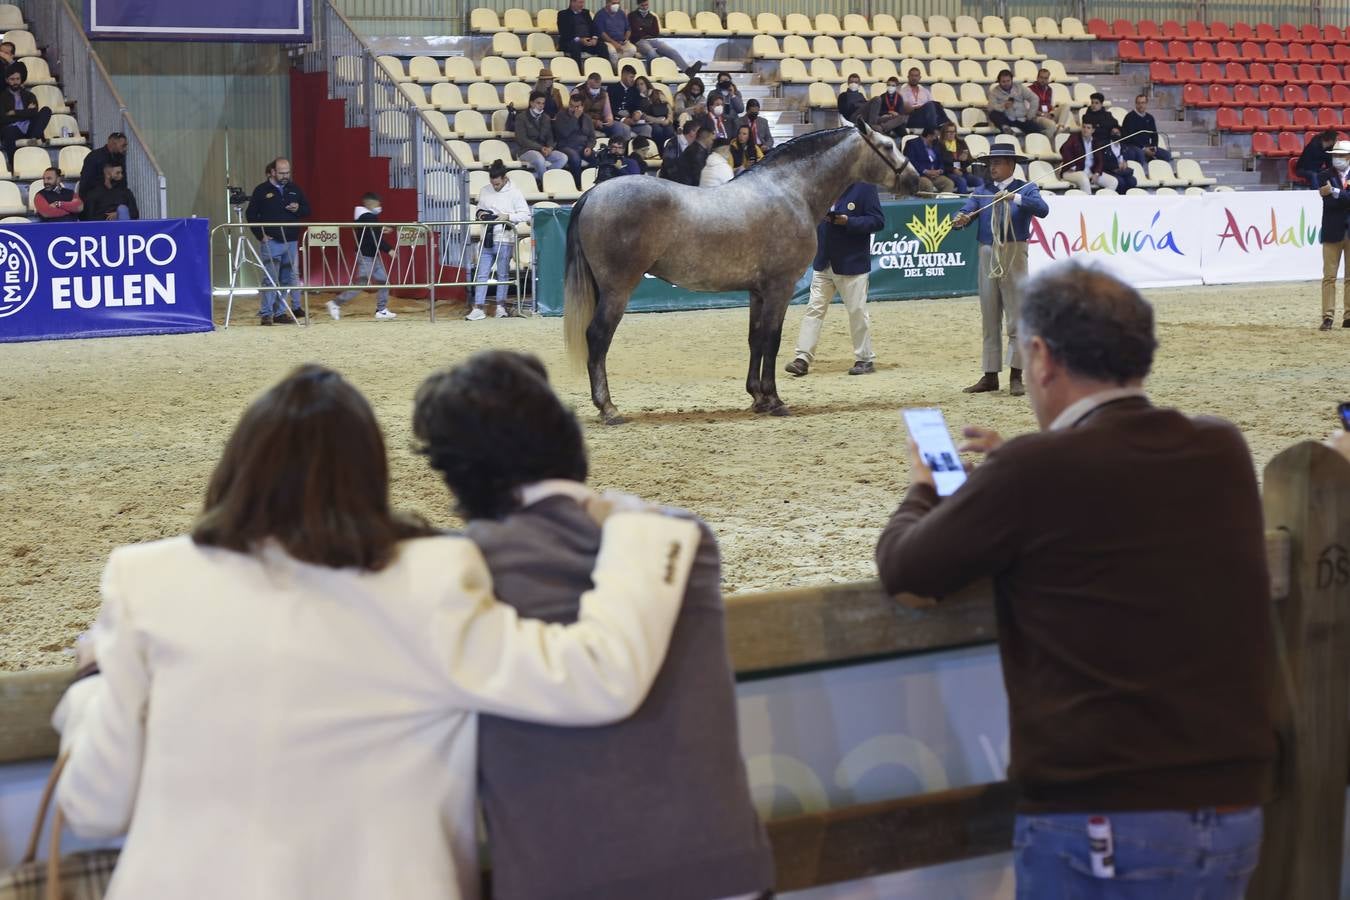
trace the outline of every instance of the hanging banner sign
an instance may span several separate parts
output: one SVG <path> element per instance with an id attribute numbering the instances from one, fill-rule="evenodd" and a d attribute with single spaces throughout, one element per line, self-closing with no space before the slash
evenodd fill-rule
<path id="1" fill-rule="evenodd" d="M 84 21 L 86 32 L 91 39 L 146 40 L 200 40 L 230 42 L 246 41 L 302 43 L 311 40 L 310 0 L 236 0 L 226 3 L 184 2 L 180 0 L 84 0 Z"/>

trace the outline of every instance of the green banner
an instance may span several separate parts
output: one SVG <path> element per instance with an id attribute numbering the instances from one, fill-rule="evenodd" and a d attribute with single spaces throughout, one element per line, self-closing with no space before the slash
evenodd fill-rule
<path id="1" fill-rule="evenodd" d="M 978 256 L 975 227 L 955 231 L 950 221 L 962 204 L 959 200 L 903 201 L 883 203 L 887 227 L 872 236 L 872 268 L 869 284 L 869 300 L 893 300 L 971 295 L 976 293 Z M 569 208 L 546 208 L 533 211 L 533 226 L 537 263 L 537 301 L 540 314 L 557 316 L 563 313 L 563 278 Z M 628 312 L 667 311 L 748 306 L 747 292 L 706 293 L 687 290 L 648 275 L 635 291 L 628 306 Z M 808 266 L 795 287 L 792 304 L 807 302 L 811 272 Z"/>

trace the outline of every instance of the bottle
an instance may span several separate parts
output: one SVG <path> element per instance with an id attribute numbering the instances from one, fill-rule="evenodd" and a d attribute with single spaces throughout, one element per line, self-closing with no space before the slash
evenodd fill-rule
<path id="1" fill-rule="evenodd" d="M 1087 829 L 1089 844 L 1091 869 L 1094 877 L 1113 880 L 1115 873 L 1112 830 L 1109 819 L 1099 816 L 1088 818 Z"/>

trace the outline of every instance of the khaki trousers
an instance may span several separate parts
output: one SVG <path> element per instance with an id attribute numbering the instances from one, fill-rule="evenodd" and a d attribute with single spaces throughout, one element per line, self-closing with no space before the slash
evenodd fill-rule
<path id="1" fill-rule="evenodd" d="M 1002 368 L 1002 328 L 1006 322 L 1007 340 L 1007 352 L 1011 368 L 1022 369 L 1022 364 L 1016 340 L 1022 285 L 1027 273 L 1028 251 L 1026 242 L 1009 242 L 1002 245 L 1001 259 L 1003 272 L 999 278 L 988 275 L 995 258 L 993 246 L 981 244 L 979 248 L 979 290 L 982 325 L 982 368 L 985 373 L 998 373 Z"/>
<path id="2" fill-rule="evenodd" d="M 1081 171 L 1066 171 L 1059 176 L 1064 180 L 1068 182 L 1078 189 L 1090 194 L 1097 190 L 1115 191 L 1119 182 L 1114 176 L 1108 173 L 1099 174 L 1095 185 L 1091 182 L 1087 173 Z"/>
<path id="3" fill-rule="evenodd" d="M 866 310 L 868 275 L 837 275 L 829 266 L 823 271 L 813 271 L 807 311 L 801 323 L 795 355 L 809 363 L 814 361 L 814 350 L 817 345 L 825 314 L 837 290 L 847 311 L 856 362 L 871 362 L 875 359 L 870 336 L 870 318 Z"/>
<path id="4" fill-rule="evenodd" d="M 1343 255 L 1347 266 L 1350 267 L 1350 237 L 1340 242 L 1323 244 L 1323 272 L 1321 296 L 1322 300 L 1322 318 L 1334 318 L 1335 308 L 1335 288 L 1338 270 Z M 1344 283 L 1343 316 L 1350 321 L 1350 272 L 1348 272 Z"/>

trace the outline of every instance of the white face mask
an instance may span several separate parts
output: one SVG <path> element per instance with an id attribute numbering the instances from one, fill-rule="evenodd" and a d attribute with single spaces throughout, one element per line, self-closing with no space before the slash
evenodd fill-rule
<path id="1" fill-rule="evenodd" d="M 590 88 L 588 93 L 592 96 L 597 96 L 601 93 L 599 88 Z"/>
<path id="2" fill-rule="evenodd" d="M 369 209 L 371 213 L 377 216 L 382 213 L 382 206 L 377 206 Z"/>
<path id="3" fill-rule="evenodd" d="M 723 107 L 719 105 L 711 107 L 711 111 L 714 116 L 721 116 L 723 112 Z"/>
<path id="4" fill-rule="evenodd" d="M 539 117 L 544 111 L 531 105 L 529 111 L 532 117 Z"/>
<path id="5" fill-rule="evenodd" d="M 848 85 L 848 90 L 853 91 L 860 91 L 860 83 L 856 82 L 850 82 Z"/>
<path id="6" fill-rule="evenodd" d="M 887 94 L 893 94 L 897 93 L 898 89 L 898 85 L 887 85 Z"/>
<path id="7" fill-rule="evenodd" d="M 620 11 L 620 4 L 611 4 L 609 8 L 612 13 L 616 13 Z"/>
<path id="8" fill-rule="evenodd" d="M 1350 169 L 1350 157 L 1344 157 L 1338 156 L 1332 158 L 1332 166 L 1338 171 L 1343 172 Z"/>

